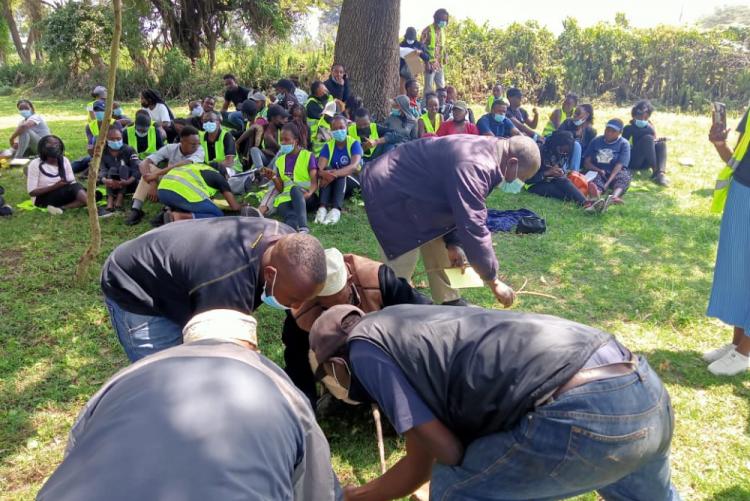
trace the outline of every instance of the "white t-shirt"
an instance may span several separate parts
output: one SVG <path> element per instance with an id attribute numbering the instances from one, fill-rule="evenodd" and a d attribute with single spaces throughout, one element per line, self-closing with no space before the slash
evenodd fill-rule
<path id="1" fill-rule="evenodd" d="M 172 122 L 167 107 L 162 103 L 157 103 L 153 109 L 147 108 L 143 108 L 150 114 L 151 120 L 157 124 L 161 124 L 163 122 Z"/>
<path id="2" fill-rule="evenodd" d="M 36 134 L 41 138 L 51 134 L 50 130 L 42 116 L 37 114 L 33 114 L 29 117 L 21 120 L 18 124 L 30 123 L 34 124 L 29 130 Z"/>
<path id="3" fill-rule="evenodd" d="M 27 194 L 37 189 L 50 187 L 61 180 L 59 174 L 58 167 L 41 161 L 39 158 L 36 158 L 28 164 L 27 185 Z M 74 183 L 75 179 L 71 164 L 67 158 L 64 158 L 64 168 L 66 179 L 69 183 Z M 35 201 L 36 197 L 32 197 L 32 200 Z"/>

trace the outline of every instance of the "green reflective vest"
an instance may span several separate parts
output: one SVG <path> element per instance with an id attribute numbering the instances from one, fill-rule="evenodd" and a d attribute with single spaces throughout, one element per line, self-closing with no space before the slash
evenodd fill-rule
<path id="1" fill-rule="evenodd" d="M 430 30 L 430 41 L 427 46 L 429 50 L 430 62 L 435 62 L 435 51 L 437 44 L 437 35 L 434 22 L 429 26 Z M 440 30 L 441 42 L 441 47 L 444 50 L 446 43 L 446 32 L 445 28 Z"/>
<path id="2" fill-rule="evenodd" d="M 91 120 L 88 125 L 90 131 L 95 139 L 99 136 L 100 128 L 97 120 Z M 115 123 L 115 119 L 110 119 L 110 126 Z"/>
<path id="3" fill-rule="evenodd" d="M 723 212 L 732 178 L 734 171 L 740 164 L 747 153 L 750 143 L 750 114 L 745 123 L 744 131 L 737 146 L 732 156 L 725 167 L 724 165 L 717 178 L 713 195 L 711 208 L 711 212 L 718 213 Z"/>
<path id="4" fill-rule="evenodd" d="M 442 122 L 442 117 L 440 113 L 436 113 L 436 120 L 434 125 L 430 120 L 428 113 L 424 113 L 424 114 L 420 116 L 420 120 L 423 122 L 425 131 L 427 133 L 435 134 L 439 128 Z"/>
<path id="5" fill-rule="evenodd" d="M 346 142 L 346 146 L 348 155 L 351 160 L 352 157 L 351 149 L 354 142 L 358 141 L 358 139 L 347 134 Z M 327 142 L 329 154 L 329 167 L 333 157 L 333 153 L 336 146 L 336 140 L 332 139 Z"/>
<path id="6" fill-rule="evenodd" d="M 136 132 L 135 126 L 130 126 L 125 129 L 128 139 L 128 143 L 133 149 L 137 151 L 139 159 L 143 160 L 149 155 L 157 151 L 156 144 L 156 131 L 155 126 L 151 124 L 147 132 L 147 146 L 145 151 L 138 151 L 138 138 Z"/>
<path id="7" fill-rule="evenodd" d="M 321 105 L 323 109 L 327 103 L 334 101 L 334 97 L 328 93 L 328 100 L 324 103 L 320 103 L 316 97 L 311 96 L 305 101 L 304 106 L 306 110 L 308 106 L 311 102 L 315 102 Z M 322 116 L 318 119 L 312 118 L 308 116 L 307 121 L 307 125 L 312 129 L 315 125 L 315 124 Z"/>
<path id="8" fill-rule="evenodd" d="M 551 120 L 550 120 L 546 125 L 543 131 L 543 136 L 547 137 L 548 136 L 552 134 L 557 128 L 556 128 Z M 560 109 L 561 113 L 560 124 L 561 124 L 568 118 L 567 115 L 564 110 Z"/>
<path id="9" fill-rule="evenodd" d="M 501 97 L 497 98 L 493 95 L 490 95 L 488 99 L 487 107 L 487 111 L 489 114 L 492 110 L 492 107 L 495 101 L 499 99 L 502 102 L 507 105 L 508 103 L 505 98 L 501 96 Z"/>
<path id="10" fill-rule="evenodd" d="M 158 190 L 168 190 L 176 193 L 181 196 L 189 203 L 195 203 L 210 199 L 219 192 L 217 189 L 211 187 L 206 183 L 201 174 L 202 171 L 211 171 L 216 172 L 216 170 L 209 166 L 204 164 L 191 164 L 171 169 L 162 179 L 158 185 Z"/>
<path id="11" fill-rule="evenodd" d="M 320 141 L 318 138 L 318 133 L 320 128 L 322 127 L 330 130 L 330 124 L 325 120 L 325 116 L 322 116 L 319 120 L 314 123 L 310 128 L 313 149 L 313 153 L 315 154 L 316 158 L 319 156 L 320 152 L 327 141 Z"/>
<path id="12" fill-rule="evenodd" d="M 214 158 L 209 158 L 209 154 L 207 134 L 205 131 L 200 131 L 199 134 L 200 140 L 204 153 L 204 159 L 205 163 L 216 162 L 222 163 L 226 157 L 224 147 L 224 138 L 226 134 L 225 130 L 221 128 L 219 135 L 214 144 L 215 152 Z"/>
<path id="13" fill-rule="evenodd" d="M 282 203 L 291 201 L 291 189 L 295 186 L 305 189 L 309 189 L 311 185 L 311 179 L 309 169 L 310 157 L 312 153 L 309 150 L 301 149 L 295 162 L 293 173 L 291 178 L 285 174 L 286 155 L 280 155 L 277 159 L 275 164 L 281 180 L 283 184 L 283 191 L 274 199 L 274 207 L 278 207 Z"/>
<path id="14" fill-rule="evenodd" d="M 277 144 L 281 145 L 281 129 L 277 129 Z M 266 149 L 265 135 L 264 131 L 263 137 L 261 141 L 261 149 L 264 150 Z"/>
<path id="15" fill-rule="evenodd" d="M 355 123 L 351 123 L 348 128 L 348 133 L 350 137 L 357 138 L 363 143 L 363 137 L 358 134 L 357 128 Z M 370 122 L 370 134 L 367 138 L 375 140 L 379 139 L 377 124 Z M 375 148 L 365 149 L 363 144 L 364 158 L 370 158 L 374 152 Z"/>

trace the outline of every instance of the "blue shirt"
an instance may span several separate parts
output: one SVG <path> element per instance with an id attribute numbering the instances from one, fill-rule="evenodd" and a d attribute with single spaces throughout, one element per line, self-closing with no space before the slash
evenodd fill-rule
<path id="1" fill-rule="evenodd" d="M 484 135 L 491 132 L 496 137 L 511 137 L 511 132 L 515 127 L 509 118 L 506 117 L 502 122 L 497 122 L 494 118 L 494 114 L 486 114 L 478 120 L 477 125 L 480 134 Z"/>
<path id="2" fill-rule="evenodd" d="M 401 369 L 390 356 L 381 349 L 368 341 L 360 340 L 353 340 L 349 345 L 349 359 L 353 373 L 368 393 L 378 404 L 390 421 L 397 433 L 402 434 L 411 429 L 433 420 L 435 416 L 409 382 Z"/>
<path id="3" fill-rule="evenodd" d="M 328 144 L 325 144 L 322 149 L 319 158 L 325 158 L 329 159 L 328 169 L 340 169 L 349 166 L 351 160 L 345 144 L 343 147 L 335 146 L 332 159 L 330 153 Z M 351 155 L 363 155 L 363 150 L 360 141 L 356 140 L 351 147 Z"/>
<path id="4" fill-rule="evenodd" d="M 602 135 L 593 139 L 585 151 L 584 158 L 590 158 L 596 167 L 602 169 L 609 174 L 619 162 L 626 169 L 630 160 L 630 144 L 624 138 L 620 137 L 611 144 L 606 142 L 604 136 Z"/>

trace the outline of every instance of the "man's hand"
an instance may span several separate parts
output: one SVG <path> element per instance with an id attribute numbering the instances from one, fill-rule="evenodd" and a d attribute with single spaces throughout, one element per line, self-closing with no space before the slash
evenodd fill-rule
<path id="1" fill-rule="evenodd" d="M 725 143 L 729 134 L 730 130 L 722 128 L 722 124 L 717 123 L 713 124 L 709 132 L 709 141 L 715 145 L 719 145 Z"/>
<path id="2" fill-rule="evenodd" d="M 563 170 L 559 166 L 555 166 L 547 171 L 548 176 L 551 177 L 559 178 L 564 176 L 565 174 Z"/>
<path id="3" fill-rule="evenodd" d="M 496 299 L 505 307 L 510 307 L 514 303 L 516 295 L 512 288 L 496 278 L 491 281 L 485 283 L 492 291 Z"/>
<path id="4" fill-rule="evenodd" d="M 147 195 L 148 200 L 152 202 L 158 202 L 157 188 L 156 185 L 152 185 L 149 190 L 149 191 Z"/>
<path id="5" fill-rule="evenodd" d="M 275 176 L 275 172 L 271 169 L 267 167 L 262 167 L 260 170 L 260 174 L 264 177 L 269 180 L 272 180 Z"/>
<path id="6" fill-rule="evenodd" d="M 469 266 L 467 258 L 464 251 L 460 246 L 454 245 L 447 245 L 446 247 L 451 266 L 452 267 L 465 268 Z"/>
<path id="7" fill-rule="evenodd" d="M 533 107 L 532 110 L 532 114 L 536 117 L 538 117 L 539 113 L 537 108 L 535 107 Z"/>
<path id="8" fill-rule="evenodd" d="M 149 183 L 152 183 L 158 180 L 160 175 L 161 175 L 161 170 L 158 169 L 154 171 L 144 174 L 143 177 L 144 180 Z"/>

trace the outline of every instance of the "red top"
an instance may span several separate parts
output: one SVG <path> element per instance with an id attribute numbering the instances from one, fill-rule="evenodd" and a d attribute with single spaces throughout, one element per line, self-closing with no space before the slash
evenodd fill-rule
<path id="1" fill-rule="evenodd" d="M 462 134 L 479 135 L 479 131 L 475 124 L 470 123 L 468 120 L 464 122 L 465 130 L 461 131 L 459 127 L 452 119 L 447 121 L 443 121 L 439 128 L 437 132 L 437 136 L 445 136 L 457 134 Z"/>

